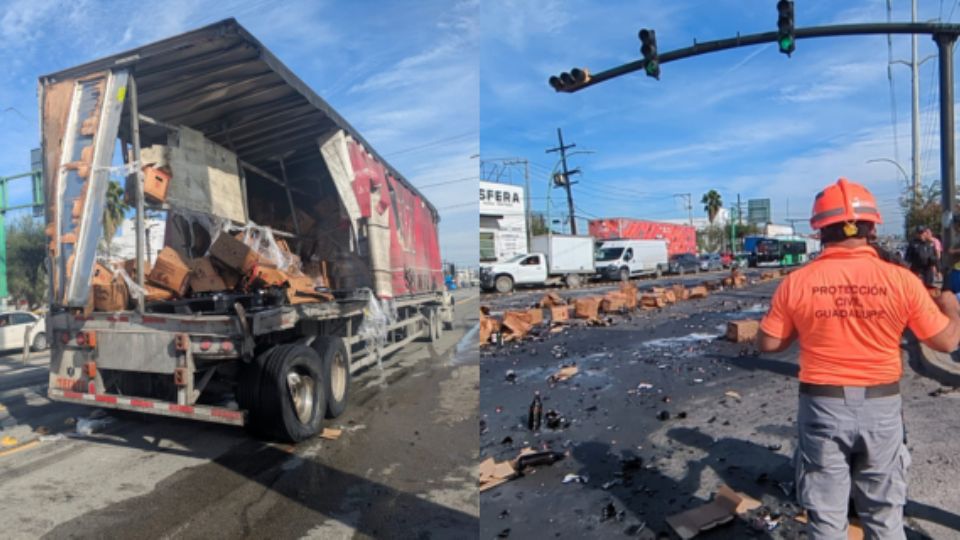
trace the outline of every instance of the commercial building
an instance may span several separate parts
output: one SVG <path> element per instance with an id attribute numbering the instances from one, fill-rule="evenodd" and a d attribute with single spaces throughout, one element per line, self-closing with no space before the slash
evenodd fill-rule
<path id="1" fill-rule="evenodd" d="M 480 262 L 501 261 L 527 251 L 527 228 L 525 216 L 526 197 L 523 187 L 509 184 L 481 181 L 479 202 L 480 216 L 479 228 Z"/>

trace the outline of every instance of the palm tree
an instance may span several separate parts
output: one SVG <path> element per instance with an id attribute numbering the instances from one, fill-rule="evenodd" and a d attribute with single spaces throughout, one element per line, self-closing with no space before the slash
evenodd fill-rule
<path id="1" fill-rule="evenodd" d="M 118 182 L 114 181 L 110 181 L 108 185 L 103 216 L 103 227 L 104 237 L 103 239 L 109 254 L 109 247 L 115 234 L 117 229 L 122 222 L 129 207 L 124 201 L 124 193 Z"/>
<path id="2" fill-rule="evenodd" d="M 723 205 L 721 195 L 715 190 L 712 189 L 703 195 L 701 201 L 704 205 L 704 210 L 707 212 L 709 221 L 712 226 L 716 217 Z"/>

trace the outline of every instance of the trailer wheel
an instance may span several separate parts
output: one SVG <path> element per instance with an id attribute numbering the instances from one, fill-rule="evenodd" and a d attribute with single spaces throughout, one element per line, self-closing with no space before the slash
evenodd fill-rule
<path id="1" fill-rule="evenodd" d="M 341 338 L 334 336 L 320 336 L 312 343 L 312 347 L 320 357 L 323 368 L 322 372 L 327 396 L 326 409 L 326 418 L 336 418 L 344 412 L 348 404 L 352 379 L 346 346 Z"/>
<path id="2" fill-rule="evenodd" d="M 501 275 L 496 278 L 495 283 L 495 288 L 497 292 L 502 293 L 507 293 L 512 291 L 514 286 L 514 282 L 511 276 L 507 275 Z"/>
<path id="3" fill-rule="evenodd" d="M 580 285 L 580 276 L 576 274 L 570 274 L 565 277 L 565 283 L 568 288 L 578 288 Z"/>
<path id="4" fill-rule="evenodd" d="M 260 400 L 254 410 L 259 409 L 262 429 L 272 437 L 287 442 L 299 442 L 309 438 L 320 432 L 326 408 L 326 385 L 323 379 L 323 366 L 320 358 L 313 349 L 300 345 L 278 345 L 265 360 L 260 383 Z"/>

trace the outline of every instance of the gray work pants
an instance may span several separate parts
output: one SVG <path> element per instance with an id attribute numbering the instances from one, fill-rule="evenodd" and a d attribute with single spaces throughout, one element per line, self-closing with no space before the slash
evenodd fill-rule
<path id="1" fill-rule="evenodd" d="M 907 470 L 910 464 L 910 456 L 905 445 L 900 396 L 864 399 L 864 388 L 844 387 L 845 398 L 823 397 L 800 394 L 798 418 L 799 437 L 796 458 L 797 501 L 808 513 L 808 533 L 812 539 L 846 540 L 847 536 L 847 504 L 851 493 L 867 538 L 884 539 L 904 539 L 903 514 L 907 491 Z"/>

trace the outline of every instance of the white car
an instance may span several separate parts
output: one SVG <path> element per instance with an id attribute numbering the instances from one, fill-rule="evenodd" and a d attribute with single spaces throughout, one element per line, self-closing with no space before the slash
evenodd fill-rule
<path id="1" fill-rule="evenodd" d="M 28 312 L 20 311 L 0 313 L 0 350 L 22 349 L 25 344 L 25 340 L 28 339 L 32 350 L 39 351 L 47 349 L 49 344 L 45 326 L 45 319 Z"/>

